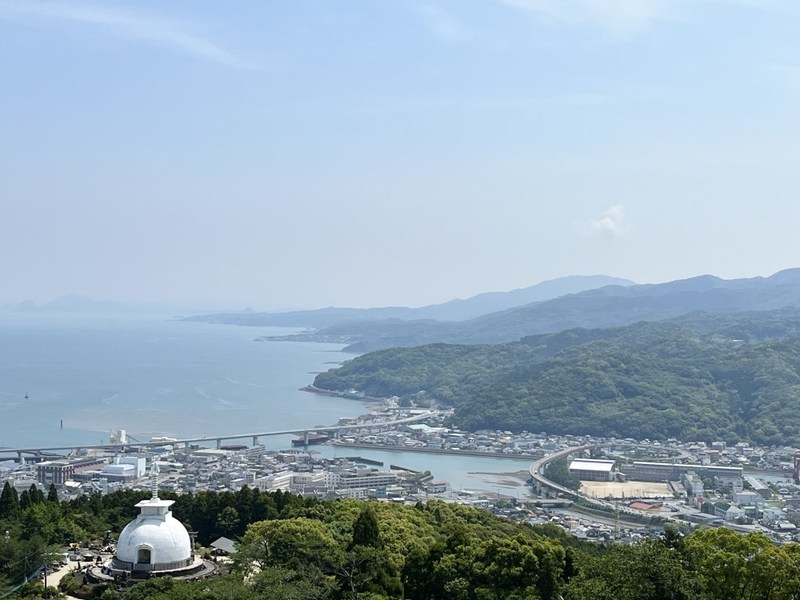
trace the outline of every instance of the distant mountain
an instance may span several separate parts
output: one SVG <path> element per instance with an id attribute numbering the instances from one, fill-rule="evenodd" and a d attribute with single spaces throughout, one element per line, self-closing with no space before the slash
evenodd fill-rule
<path id="1" fill-rule="evenodd" d="M 330 307 L 321 309 L 275 313 L 254 312 L 209 314 L 190 317 L 186 320 L 242 325 L 304 327 L 317 329 L 343 323 L 394 320 L 399 323 L 416 320 L 460 321 L 538 301 L 546 300 L 569 294 L 611 285 L 621 286 L 634 285 L 633 281 L 601 275 L 589 276 L 571 276 L 545 281 L 529 287 L 505 292 L 488 292 L 466 299 L 458 299 L 439 304 L 430 305 L 417 308 L 397 307 L 368 308 L 364 309 Z"/>
<path id="2" fill-rule="evenodd" d="M 563 296 L 502 311 L 455 323 L 424 321 L 400 322 L 395 320 L 366 323 L 342 323 L 320 330 L 318 334 L 329 336 L 348 336 L 353 351 L 361 352 L 394 346 L 410 346 L 439 342 L 475 344 L 510 342 L 529 335 L 552 333 L 573 328 L 600 328 L 622 326 L 641 321 L 658 321 L 672 319 L 700 310 L 710 315 L 721 315 L 745 311 L 766 311 L 789 307 L 800 307 L 800 269 L 790 269 L 768 277 L 728 280 L 707 275 L 667 283 L 623 286 L 614 285 Z"/>
<path id="3" fill-rule="evenodd" d="M 153 304 L 118 302 L 120 301 L 98 300 L 79 295 L 66 295 L 38 305 L 32 301 L 28 300 L 16 304 L 1 306 L 0 310 L 7 312 L 46 312 L 69 313 L 89 313 L 100 314 L 146 312 L 161 312 L 172 311 L 176 309 Z"/>
<path id="4" fill-rule="evenodd" d="M 545 281 L 533 286 L 505 292 L 491 292 L 480 294 L 464 300 L 458 299 L 441 304 L 422 307 L 415 310 L 414 319 L 431 319 L 443 321 L 462 321 L 528 304 L 552 299 L 567 295 L 609 286 L 628 286 L 635 285 L 633 281 L 602 275 L 593 276 L 571 276 Z"/>
<path id="5" fill-rule="evenodd" d="M 481 317 L 470 322 L 468 335 L 483 341 L 492 336 L 507 336 L 518 331 L 523 335 L 554 332 L 575 327 L 613 327 L 645 320 L 656 321 L 677 317 L 686 313 L 701 310 L 714 315 L 745 311 L 764 311 L 790 306 L 800 306 L 800 268 L 789 272 L 785 271 L 767 278 L 759 277 L 748 279 L 724 280 L 710 275 L 665 283 L 628 286 L 609 286 Z"/>

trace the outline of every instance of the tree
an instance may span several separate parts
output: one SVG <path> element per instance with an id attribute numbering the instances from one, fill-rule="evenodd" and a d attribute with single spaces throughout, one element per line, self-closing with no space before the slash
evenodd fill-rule
<path id="1" fill-rule="evenodd" d="M 235 559 L 238 569 L 244 572 L 251 572 L 254 561 L 261 568 L 278 565 L 293 569 L 312 566 L 328 572 L 330 565 L 338 560 L 341 551 L 339 546 L 324 524 L 317 520 L 301 517 L 286 520 L 266 521 L 255 523 L 249 526 Z"/>
<path id="2" fill-rule="evenodd" d="M 571 578 L 565 588 L 564 598 L 568 600 L 582 600 L 589 597 L 595 600 L 687 600 L 706 597 L 697 593 L 695 576 L 686 566 L 684 556 L 678 551 L 659 540 L 645 540 L 633 546 L 616 545 L 597 556 L 585 560 L 577 575 Z"/>
<path id="3" fill-rule="evenodd" d="M 32 506 L 32 502 L 30 496 L 29 490 L 23 490 L 19 497 L 19 504 L 20 510 L 24 511 Z"/>
<path id="4" fill-rule="evenodd" d="M 19 498 L 16 490 L 7 480 L 0 495 L 0 518 L 6 518 L 15 516 L 20 510 Z"/>
<path id="5" fill-rule="evenodd" d="M 44 502 L 45 498 L 44 494 L 34 482 L 29 489 L 29 493 L 31 504 L 36 504 Z"/>
<path id="6" fill-rule="evenodd" d="M 43 564 L 50 564 L 58 554 L 54 548 L 48 546 L 45 540 L 37 536 L 32 536 L 28 538 L 10 537 L 7 541 L 4 536 L 0 536 L 0 580 L 5 579 L 10 582 L 20 582 L 29 577 L 33 571 Z"/>
<path id="7" fill-rule="evenodd" d="M 378 520 L 375 511 L 372 506 L 366 506 L 360 513 L 353 526 L 353 533 L 350 550 L 357 546 L 376 547 L 380 547 L 380 537 Z"/>
<path id="8" fill-rule="evenodd" d="M 48 493 L 47 498 L 47 502 L 54 502 L 59 503 L 59 498 L 57 489 L 53 483 L 51 483 Z"/>
<path id="9" fill-rule="evenodd" d="M 570 489 L 576 490 L 580 489 L 581 482 L 571 476 L 569 469 L 570 459 L 566 457 L 556 460 L 548 464 L 545 473 L 545 477 L 557 484 Z"/>
<path id="10" fill-rule="evenodd" d="M 217 529 L 222 535 L 229 536 L 233 535 L 239 524 L 240 520 L 238 511 L 232 506 L 226 506 L 219 514 L 216 521 Z"/>
<path id="11" fill-rule="evenodd" d="M 771 540 L 761 533 L 742 535 L 725 528 L 717 528 L 698 531 L 685 539 L 686 552 L 696 572 L 705 598 L 712 600 L 729 600 L 741 598 L 774 598 L 774 587 L 780 571 L 776 568 L 782 558 Z"/>
<path id="12" fill-rule="evenodd" d="M 253 588 L 259 600 L 319 600 L 330 598 L 335 589 L 335 583 L 332 578 L 323 574 L 317 570 L 294 570 L 279 566 L 272 566 L 260 572 L 254 577 Z"/>

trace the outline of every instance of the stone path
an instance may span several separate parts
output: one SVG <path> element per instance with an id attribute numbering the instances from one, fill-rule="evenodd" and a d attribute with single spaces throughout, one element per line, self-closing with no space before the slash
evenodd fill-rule
<path id="1" fill-rule="evenodd" d="M 61 580 L 66 576 L 74 571 L 77 567 L 77 562 L 69 562 L 68 564 L 59 568 L 58 570 L 47 575 L 47 584 L 48 586 L 57 588 Z M 66 594 L 65 597 L 70 600 L 81 600 L 77 598 Z"/>

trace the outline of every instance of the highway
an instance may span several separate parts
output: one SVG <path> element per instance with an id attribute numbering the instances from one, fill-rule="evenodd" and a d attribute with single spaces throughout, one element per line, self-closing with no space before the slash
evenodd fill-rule
<path id="1" fill-rule="evenodd" d="M 531 476 L 541 487 L 555 490 L 569 497 L 577 499 L 581 497 L 580 493 L 560 485 L 546 478 L 542 473 L 544 466 L 551 462 L 569 455 L 573 453 L 578 452 L 596 447 L 596 445 L 585 445 L 581 446 L 570 447 L 544 457 L 532 463 L 529 469 Z"/>
<path id="2" fill-rule="evenodd" d="M 254 446 L 260 437 L 296 434 L 306 435 L 310 432 L 332 432 L 364 428 L 390 426 L 419 421 L 438 415 L 438 411 L 429 411 L 417 415 L 389 421 L 382 421 L 345 425 L 323 426 L 251 433 L 243 433 L 220 435 L 211 435 L 199 437 L 145 442 L 134 442 L 111 444 L 80 445 L 16 448 L 0 448 L 0 454 L 37 454 L 48 453 L 63 450 L 92 449 L 106 449 L 110 450 L 134 447 L 155 447 L 167 445 L 185 445 L 209 442 L 215 442 L 218 448 L 223 440 L 252 439 Z"/>
<path id="3" fill-rule="evenodd" d="M 582 497 L 579 493 L 559 485 L 543 476 L 543 471 L 545 466 L 549 463 L 573 453 L 602 446 L 604 444 L 593 444 L 566 448 L 553 454 L 543 457 L 532 464 L 529 469 L 532 478 L 542 486 L 558 491 L 570 497 L 577 498 Z M 678 455 L 672 460 L 681 460 L 689 457 L 689 453 L 679 448 L 664 446 Z M 614 458 L 626 458 L 618 455 L 610 455 Z M 587 496 L 585 499 L 591 501 Z"/>

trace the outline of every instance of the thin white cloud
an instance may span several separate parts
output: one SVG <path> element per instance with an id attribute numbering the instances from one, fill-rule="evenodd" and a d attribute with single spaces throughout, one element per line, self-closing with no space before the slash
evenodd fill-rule
<path id="1" fill-rule="evenodd" d="M 432 96 L 407 95 L 401 96 L 370 96 L 362 98 L 357 102 L 347 99 L 337 104 L 327 99 L 325 107 L 329 109 L 333 106 L 340 106 L 343 111 L 359 114 L 410 113 L 437 111 L 505 111 L 516 110 L 523 111 L 550 108 L 580 109 L 612 104 L 624 100 L 602 93 L 585 92 L 587 93 L 571 93 L 531 96 Z"/>
<path id="2" fill-rule="evenodd" d="M 250 70 L 258 70 L 258 66 L 240 57 L 227 48 L 192 32 L 184 24 L 158 16 L 105 5 L 95 5 L 47 1 L 43 2 L 20 0 L 0 0 L 0 19 L 47 20 L 67 22 L 96 28 L 105 32 L 125 39 L 169 47 L 190 56 L 237 69 Z"/>
<path id="3" fill-rule="evenodd" d="M 687 18 L 687 10 L 700 5 L 714 6 L 726 9 L 742 9 L 775 12 L 794 15 L 798 14 L 798 3 L 788 0 L 494 0 L 497 4 L 526 12 L 546 22 L 573 27 L 582 26 L 600 29 L 616 37 L 627 37 L 647 30 L 655 23 L 661 21 L 680 21 Z"/>
<path id="4" fill-rule="evenodd" d="M 416 11 L 422 19 L 425 26 L 435 35 L 440 39 L 448 43 L 452 43 L 461 42 L 467 40 L 470 36 L 466 28 L 446 11 L 440 7 L 429 5 L 416 7 Z"/>
<path id="5" fill-rule="evenodd" d="M 589 233 L 600 235 L 613 238 L 618 238 L 630 231 L 630 227 L 627 221 L 623 205 L 619 204 L 608 208 L 600 217 L 588 220 L 584 229 Z"/>
<path id="6" fill-rule="evenodd" d="M 626 35 L 647 29 L 652 22 L 665 19 L 672 18 L 671 9 L 680 4 L 685 4 L 687 0 L 615 0 L 495 0 L 501 5 L 528 12 L 548 22 L 573 26 L 586 25 L 598 27 L 616 35 Z"/>

